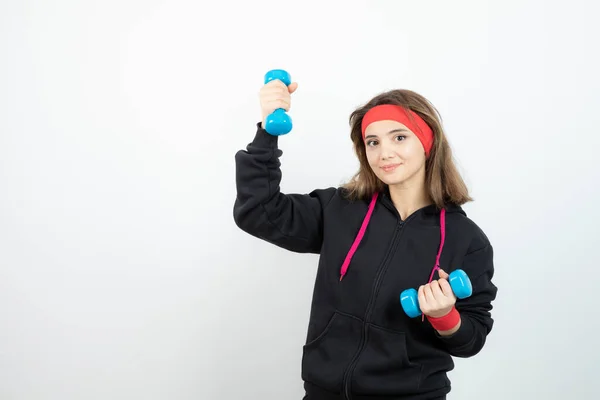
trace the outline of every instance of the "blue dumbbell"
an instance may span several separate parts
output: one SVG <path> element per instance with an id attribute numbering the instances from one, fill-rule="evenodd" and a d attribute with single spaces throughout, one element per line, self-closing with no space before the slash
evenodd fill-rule
<path id="1" fill-rule="evenodd" d="M 466 273 L 462 269 L 457 269 L 450 273 L 448 280 L 453 292 L 458 299 L 462 299 L 470 297 L 472 294 L 472 284 Z M 418 301 L 418 293 L 416 289 L 412 288 L 403 291 L 400 295 L 400 301 L 403 309 L 410 318 L 414 318 L 420 316 L 421 312 Z"/>
<path id="2" fill-rule="evenodd" d="M 286 113 L 284 109 L 276 109 L 274 112 L 267 116 L 264 129 L 271 135 L 277 136 L 289 133 L 292 129 L 292 118 Z M 283 82 L 288 87 L 291 83 L 291 77 L 289 73 L 284 70 L 276 69 L 266 73 L 264 78 L 265 84 L 273 80 L 277 79 Z"/>

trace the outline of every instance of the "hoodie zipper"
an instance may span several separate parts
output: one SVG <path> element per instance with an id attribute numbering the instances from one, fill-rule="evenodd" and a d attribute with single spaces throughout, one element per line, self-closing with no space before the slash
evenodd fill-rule
<path id="1" fill-rule="evenodd" d="M 399 221 L 396 227 L 392 240 L 392 244 L 389 248 L 387 253 L 377 273 L 369 301 L 365 318 L 363 324 L 363 330 L 359 349 L 355 354 L 349 366 L 344 375 L 342 383 L 344 390 L 344 398 L 347 400 L 351 400 L 350 393 L 350 379 L 355 368 L 357 362 L 367 342 L 369 320 L 371 316 L 382 279 L 383 274 L 386 270 L 391 256 L 397 247 L 398 243 L 397 238 L 403 227 L 410 217 L 406 221 L 402 221 L 398 214 Z"/>

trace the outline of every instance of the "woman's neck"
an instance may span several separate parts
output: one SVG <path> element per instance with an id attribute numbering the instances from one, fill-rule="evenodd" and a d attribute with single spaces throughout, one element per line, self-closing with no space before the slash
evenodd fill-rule
<path id="1" fill-rule="evenodd" d="M 433 203 L 433 202 L 427 192 L 424 182 L 420 183 L 416 183 L 397 185 L 390 185 L 389 188 L 391 200 L 398 211 L 402 220 L 406 220 L 411 214 L 420 209 Z"/>

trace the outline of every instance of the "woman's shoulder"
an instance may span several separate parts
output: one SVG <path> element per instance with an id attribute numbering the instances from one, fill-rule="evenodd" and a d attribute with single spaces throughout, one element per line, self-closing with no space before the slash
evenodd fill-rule
<path id="1" fill-rule="evenodd" d="M 492 245 L 488 236 L 484 230 L 474 219 L 470 217 L 464 209 L 460 206 L 453 205 L 448 208 L 452 211 L 447 214 L 447 228 L 449 228 L 469 243 L 468 248 L 469 252 L 491 247 Z"/>
<path id="2" fill-rule="evenodd" d="M 313 189 L 308 195 L 308 196 L 319 199 L 323 210 L 338 210 L 352 208 L 356 207 L 357 209 L 361 209 L 368 205 L 371 199 L 368 199 L 354 196 L 345 186 L 331 186 L 329 187 L 322 187 Z"/>

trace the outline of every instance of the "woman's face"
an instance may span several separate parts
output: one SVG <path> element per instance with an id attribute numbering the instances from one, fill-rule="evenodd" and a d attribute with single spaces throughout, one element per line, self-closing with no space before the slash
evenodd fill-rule
<path id="1" fill-rule="evenodd" d="M 384 120 L 371 123 L 365 131 L 365 140 L 366 153 L 369 164 L 375 174 L 380 180 L 389 185 L 398 185 L 403 186 L 416 179 L 424 179 L 424 174 L 426 159 L 424 147 L 416 135 L 403 124 L 396 121 Z"/>

